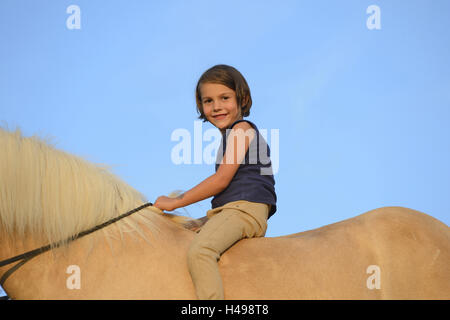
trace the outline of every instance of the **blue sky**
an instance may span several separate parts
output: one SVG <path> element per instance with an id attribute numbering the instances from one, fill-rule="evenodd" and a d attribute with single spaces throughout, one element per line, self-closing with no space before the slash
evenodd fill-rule
<path id="1" fill-rule="evenodd" d="M 404 206 L 424 212 L 450 225 L 450 80 L 449 1 L 443 1 L 142 1 L 37 1 L 3 0 L 0 4 L 0 120 L 11 128 L 20 127 L 25 135 L 39 135 L 52 138 L 57 147 L 93 162 L 111 165 L 113 172 L 142 193 L 151 201 L 174 190 L 188 190 L 215 172 L 213 164 L 175 164 L 171 159 L 171 150 L 178 142 L 170 140 L 173 130 L 184 128 L 193 134 L 196 119 L 194 89 L 200 75 L 215 63 L 235 66 L 246 78 L 252 93 L 253 105 L 249 119 L 260 128 L 279 130 L 279 168 L 275 176 L 279 210 L 270 220 L 266 236 L 273 237 L 316 228 L 352 217 L 382 206 Z M 203 217 L 211 205 L 208 199 L 177 211 L 193 217 Z M 74 3 L 81 9 L 80 29 L 68 29 L 66 9 Z M 365 11 L 371 4 L 380 7 L 381 29 L 368 29 L 366 22 L 371 15 Z M 214 128 L 205 122 L 203 131 Z"/>

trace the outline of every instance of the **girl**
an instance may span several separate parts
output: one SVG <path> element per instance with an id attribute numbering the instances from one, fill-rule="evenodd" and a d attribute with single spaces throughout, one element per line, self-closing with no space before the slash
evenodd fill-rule
<path id="1" fill-rule="evenodd" d="M 267 219 L 276 212 L 276 201 L 275 184 L 270 159 L 270 149 L 254 123 L 242 118 L 249 116 L 252 101 L 249 88 L 245 79 L 239 71 L 228 65 L 217 65 L 204 72 L 197 83 L 196 94 L 197 111 L 204 122 L 208 121 L 220 130 L 223 139 L 217 155 L 215 173 L 190 190 L 175 198 L 159 196 L 153 205 L 163 210 L 171 211 L 214 196 L 212 200 L 212 209 L 207 211 L 208 220 L 197 233 L 190 245 L 187 256 L 189 269 L 198 299 L 224 299 L 224 290 L 218 266 L 219 256 L 240 239 L 264 236 L 267 228 Z"/>

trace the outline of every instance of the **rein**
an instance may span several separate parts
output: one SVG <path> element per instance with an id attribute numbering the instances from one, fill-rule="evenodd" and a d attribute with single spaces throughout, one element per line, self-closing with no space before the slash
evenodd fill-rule
<path id="1" fill-rule="evenodd" d="M 0 267 L 8 265 L 17 261 L 21 261 L 6 271 L 0 279 L 0 286 L 2 286 L 9 276 L 27 262 L 33 258 L 43 253 L 75 240 L 85 236 L 99 230 L 128 216 L 149 206 L 152 206 L 153 204 L 149 202 L 123 214 L 108 221 L 104 223 L 98 225 L 90 229 L 84 231 L 63 241 L 58 242 L 53 244 L 49 244 L 41 247 L 2 261 L 0 261 Z"/>

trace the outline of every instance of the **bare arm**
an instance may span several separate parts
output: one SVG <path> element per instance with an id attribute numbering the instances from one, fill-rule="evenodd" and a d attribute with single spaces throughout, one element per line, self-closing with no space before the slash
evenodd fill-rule
<path id="1" fill-rule="evenodd" d="M 221 180 L 219 175 L 213 174 L 191 189 L 177 197 L 175 202 L 176 208 L 183 207 L 187 206 L 193 203 L 201 201 L 217 194 L 224 190 L 226 187 L 223 180 Z"/>
<path id="2" fill-rule="evenodd" d="M 251 142 L 254 137 L 254 132 L 251 131 L 247 132 L 247 137 L 244 131 L 248 129 L 252 129 L 250 125 L 246 122 L 241 122 L 235 125 L 235 129 L 243 129 L 241 130 L 237 130 L 233 129 L 228 138 L 227 143 L 227 150 L 226 150 L 223 158 L 223 162 L 219 167 L 216 173 L 210 176 L 194 187 L 176 198 L 175 199 L 162 196 L 157 199 L 154 206 L 171 211 L 180 207 L 184 207 L 196 202 L 201 201 L 210 197 L 216 195 L 222 191 L 228 186 L 243 160 Z"/>

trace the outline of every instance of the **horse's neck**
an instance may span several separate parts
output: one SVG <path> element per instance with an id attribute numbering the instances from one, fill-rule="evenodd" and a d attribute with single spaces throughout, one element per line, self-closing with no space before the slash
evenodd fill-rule
<path id="1" fill-rule="evenodd" d="M 173 272 L 172 277 L 173 281 L 183 278 L 178 273 L 180 263 L 184 263 L 185 252 L 193 236 L 193 232 L 182 229 L 161 216 L 157 216 L 154 221 L 155 231 L 151 232 L 143 228 L 146 240 L 135 232 L 118 234 L 109 238 L 104 237 L 100 231 L 73 242 L 66 248 L 62 248 L 42 254 L 32 259 L 11 275 L 6 282 L 4 287 L 6 291 L 12 298 L 47 299 L 71 298 L 80 299 L 92 297 L 119 298 L 124 297 L 126 286 L 137 286 L 132 281 L 148 283 L 149 288 L 159 288 L 155 295 L 160 297 L 165 285 L 171 291 L 166 294 L 170 296 L 173 292 L 173 286 L 168 285 L 167 272 Z M 22 253 L 26 250 L 36 249 L 29 246 L 24 247 L 0 249 L 0 259 L 5 259 Z M 77 289 L 77 279 L 80 280 L 81 288 Z M 5 267 L 0 270 L 0 275 L 6 271 Z"/>

